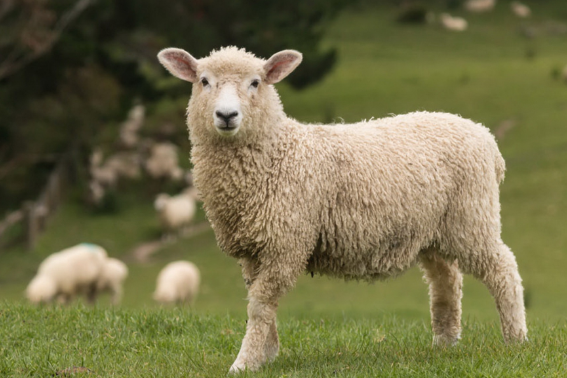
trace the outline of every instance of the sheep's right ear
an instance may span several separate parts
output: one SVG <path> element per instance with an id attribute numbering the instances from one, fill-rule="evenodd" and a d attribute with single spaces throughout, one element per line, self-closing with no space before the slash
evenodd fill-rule
<path id="1" fill-rule="evenodd" d="M 302 61 L 302 54 L 295 50 L 284 50 L 275 54 L 271 57 L 268 60 L 264 65 L 264 70 L 266 74 L 266 82 L 269 84 L 273 84 L 282 80 L 292 72 Z"/>
<path id="2" fill-rule="evenodd" d="M 161 64 L 173 75 L 183 80 L 193 83 L 197 82 L 197 71 L 198 61 L 186 51 L 178 48 L 168 48 L 161 50 L 158 54 L 158 58 Z"/>

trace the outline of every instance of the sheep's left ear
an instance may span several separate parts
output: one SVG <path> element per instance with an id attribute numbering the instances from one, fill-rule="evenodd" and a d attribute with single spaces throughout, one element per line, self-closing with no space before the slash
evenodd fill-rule
<path id="1" fill-rule="evenodd" d="M 197 82 L 197 73 L 198 60 L 196 59 L 184 50 L 176 48 L 167 48 L 160 51 L 158 55 L 158 59 L 163 66 L 173 75 L 183 80 L 193 83 Z"/>
<path id="2" fill-rule="evenodd" d="M 293 50 L 283 50 L 273 55 L 264 65 L 264 70 L 266 74 L 266 83 L 271 84 L 278 83 L 292 72 L 302 61 L 302 55 L 300 52 Z"/>

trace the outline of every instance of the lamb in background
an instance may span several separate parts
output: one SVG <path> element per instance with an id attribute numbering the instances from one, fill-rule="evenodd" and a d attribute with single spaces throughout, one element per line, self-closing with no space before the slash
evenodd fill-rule
<path id="1" fill-rule="evenodd" d="M 48 303 L 56 300 L 60 303 L 64 304 L 68 303 L 76 297 L 82 295 L 91 303 L 95 301 L 97 294 L 97 283 L 107 260 L 107 253 L 102 247 L 91 244 L 83 243 L 50 255 L 40 264 L 37 274 L 27 287 L 26 295 L 30 302 L 37 304 L 42 303 Z"/>
<path id="2" fill-rule="evenodd" d="M 531 9 L 528 6 L 517 1 L 513 1 L 510 5 L 511 5 L 511 9 L 512 11 L 517 17 L 524 18 L 530 17 L 531 13 Z"/>
<path id="3" fill-rule="evenodd" d="M 473 13 L 484 13 L 492 11 L 494 9 L 496 2 L 496 0 L 467 0 L 464 5 L 465 9 L 470 12 Z"/>
<path id="4" fill-rule="evenodd" d="M 128 275 L 128 268 L 123 262 L 115 258 L 107 258 L 104 264 L 96 284 L 97 289 L 96 293 L 99 295 L 106 292 L 110 293 L 111 297 L 111 303 L 114 305 L 118 305 L 122 299 L 123 293 L 123 284 Z"/>
<path id="5" fill-rule="evenodd" d="M 165 304 L 184 304 L 182 303 L 194 304 L 199 289 L 200 281 L 200 274 L 199 270 L 193 263 L 186 261 L 177 261 L 168 264 L 161 270 L 158 276 L 156 289 L 153 296 L 155 301 Z"/>
<path id="6" fill-rule="evenodd" d="M 458 17 L 454 17 L 447 13 L 442 13 L 440 16 L 440 20 L 441 24 L 445 29 L 453 31 L 463 31 L 467 29 L 468 25 L 467 21 L 465 19 Z"/>
<path id="7" fill-rule="evenodd" d="M 173 48 L 162 50 L 157 58 L 173 75 L 194 84 L 186 118 L 191 141 L 194 180 L 221 250 L 239 260 L 248 292 L 248 321 L 240 352 L 229 371 L 255 370 L 278 355 L 279 344 L 276 326 L 276 313 L 279 299 L 291 289 L 302 272 L 315 272 L 348 279 L 378 280 L 398 275 L 419 263 L 430 288 L 432 325 L 435 345 L 452 345 L 460 339 L 461 323 L 462 272 L 472 274 L 486 285 L 495 300 L 500 316 L 504 339 L 509 342 L 525 340 L 527 332 L 521 280 L 514 255 L 501 239 L 499 185 L 504 178 L 505 164 L 494 138 L 484 126 L 451 114 L 420 112 L 346 125 L 306 125 L 286 116 L 274 86 L 300 65 L 302 54 L 289 49 L 275 54 L 266 61 L 234 46 L 212 52 L 210 56 L 197 60 L 184 50 Z"/>
<path id="8" fill-rule="evenodd" d="M 197 207 L 196 203 L 197 197 L 196 189 L 194 187 L 186 189 L 178 195 L 172 196 L 165 193 L 158 194 L 154 202 L 154 206 L 156 210 L 162 226 L 164 238 L 174 238 L 179 232 L 183 232 L 186 227 L 191 223 L 195 215 Z"/>
<path id="9" fill-rule="evenodd" d="M 146 161 L 145 166 L 146 170 L 150 176 L 155 179 L 162 178 L 166 178 L 174 180 L 180 180 L 183 176 L 183 170 L 179 167 L 178 160 L 178 147 L 171 143 L 166 142 L 154 144 L 151 148 L 150 156 Z"/>

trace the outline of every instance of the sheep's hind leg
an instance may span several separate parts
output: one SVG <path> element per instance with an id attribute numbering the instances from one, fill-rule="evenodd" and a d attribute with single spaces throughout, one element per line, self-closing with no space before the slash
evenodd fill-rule
<path id="1" fill-rule="evenodd" d="M 442 346 L 456 344 L 461 335 L 461 323 L 462 275 L 459 270 L 457 260 L 451 263 L 444 260 L 438 256 L 435 252 L 430 250 L 422 254 L 420 258 L 420 266 L 424 274 L 425 281 L 429 284 L 430 306 L 432 327 L 434 335 L 433 344 Z"/>
<path id="2" fill-rule="evenodd" d="M 494 298 L 500 315 L 502 334 L 506 342 L 521 342 L 527 340 L 527 331 L 524 302 L 523 297 L 523 288 L 515 257 L 509 248 L 500 241 L 496 243 L 495 248 L 488 253 L 480 255 L 477 261 L 470 266 L 471 273 L 485 284 Z"/>

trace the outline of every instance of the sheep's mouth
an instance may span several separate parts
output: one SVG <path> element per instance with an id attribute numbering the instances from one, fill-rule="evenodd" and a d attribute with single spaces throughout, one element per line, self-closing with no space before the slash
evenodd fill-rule
<path id="1" fill-rule="evenodd" d="M 235 125 L 235 124 L 230 123 L 228 124 L 216 125 L 216 129 L 218 133 L 224 136 L 231 136 L 236 134 L 239 128 L 239 125 Z"/>

